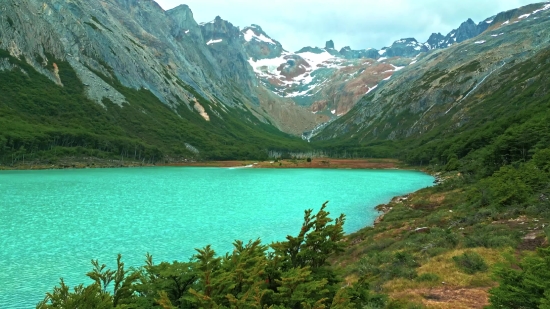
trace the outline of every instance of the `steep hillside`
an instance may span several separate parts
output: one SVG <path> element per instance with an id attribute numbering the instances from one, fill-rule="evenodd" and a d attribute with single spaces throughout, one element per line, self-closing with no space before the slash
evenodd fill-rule
<path id="1" fill-rule="evenodd" d="M 292 120 L 301 123 L 295 133 L 316 125 L 317 117 L 291 103 L 266 95 L 266 91 L 257 81 L 243 54 L 240 44 L 227 45 L 224 51 L 233 51 L 229 57 L 222 58 L 209 36 L 236 34 L 231 25 L 220 20 L 209 28 L 200 26 L 194 21 L 189 7 L 181 6 L 165 13 L 154 1 L 62 1 L 10 0 L 3 3 L 0 19 L 0 68 L 2 95 L 0 106 L 2 161 L 10 164 L 27 159 L 55 157 L 66 155 L 129 158 L 141 161 L 175 160 L 199 158 L 265 157 L 268 150 L 308 149 L 302 142 L 277 130 L 286 128 L 269 115 L 268 108 L 274 104 L 286 106 L 284 113 L 293 116 Z"/>
<path id="2" fill-rule="evenodd" d="M 546 30 L 550 23 L 550 4 L 539 4 L 524 7 L 497 15 L 487 30 L 477 37 L 441 50 L 434 50 L 421 56 L 412 64 L 404 68 L 362 99 L 352 111 L 340 119 L 328 125 L 317 138 L 324 140 L 338 137 L 340 141 L 346 140 L 355 145 L 378 143 L 389 140 L 420 139 L 433 138 L 434 134 L 447 134 L 478 125 L 477 119 L 495 119 L 494 108 L 508 107 L 506 113 L 516 113 L 517 107 L 507 105 L 507 101 L 487 101 L 487 97 L 502 90 L 502 83 L 516 79 L 515 72 L 511 69 L 516 63 L 528 60 L 542 50 L 550 46 L 550 37 Z M 525 90 L 536 78 L 523 85 L 517 82 L 507 90 L 510 97 Z"/>

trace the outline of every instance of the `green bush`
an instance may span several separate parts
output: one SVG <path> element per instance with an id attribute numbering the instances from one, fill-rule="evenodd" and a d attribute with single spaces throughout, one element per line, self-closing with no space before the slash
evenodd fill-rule
<path id="1" fill-rule="evenodd" d="M 519 269 L 514 269 L 507 267 L 498 268 L 495 273 L 498 279 L 499 285 L 489 291 L 490 295 L 489 299 L 491 304 L 488 308 L 492 309 L 497 308 L 539 308 L 546 309 L 550 308 L 550 248 L 538 249 L 536 256 L 527 257 L 519 263 Z"/>
<path id="2" fill-rule="evenodd" d="M 464 254 L 457 256 L 453 256 L 453 260 L 459 269 L 464 272 L 468 274 L 474 274 L 478 272 L 483 272 L 488 270 L 488 267 L 484 260 L 482 256 L 475 252 L 465 252 Z"/>
<path id="3" fill-rule="evenodd" d="M 516 231 L 510 230 L 510 228 L 504 226 L 488 225 L 482 226 L 476 226 L 471 234 L 466 235 L 464 241 L 465 246 L 469 248 L 480 247 L 491 248 L 514 247 L 518 244 L 519 240 L 519 235 Z"/>
<path id="4" fill-rule="evenodd" d="M 436 282 L 440 280 L 439 276 L 435 274 L 431 273 L 425 273 L 420 275 L 414 280 L 421 282 Z"/>

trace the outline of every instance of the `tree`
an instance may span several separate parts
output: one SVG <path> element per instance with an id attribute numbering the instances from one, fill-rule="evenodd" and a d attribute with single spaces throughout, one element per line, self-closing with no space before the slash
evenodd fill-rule
<path id="1" fill-rule="evenodd" d="M 488 308 L 550 308 L 550 248 L 539 248 L 535 256 L 528 257 L 519 263 L 520 270 L 513 269 L 509 267 L 500 267 L 495 273 L 498 279 L 499 286 L 494 288 L 489 291 L 490 295 L 489 299 L 491 304 Z"/>

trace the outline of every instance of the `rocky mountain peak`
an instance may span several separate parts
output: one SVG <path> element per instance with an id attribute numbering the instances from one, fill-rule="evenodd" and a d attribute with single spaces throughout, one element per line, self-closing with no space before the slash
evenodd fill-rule
<path id="1" fill-rule="evenodd" d="M 445 41 L 445 36 L 444 36 L 440 33 L 432 33 L 426 43 L 429 45 L 428 49 L 433 49 L 440 48 L 442 47 Z"/>
<path id="2" fill-rule="evenodd" d="M 282 52 L 284 51 L 281 44 L 266 34 L 260 26 L 253 24 L 252 25 L 244 28 L 241 32 L 244 39 L 244 46 L 248 56 L 254 60 L 270 58 L 275 58 L 281 56 Z"/>
<path id="3" fill-rule="evenodd" d="M 307 47 L 304 47 L 295 53 L 302 53 L 309 52 L 317 54 L 320 54 L 325 52 L 325 49 L 322 49 L 318 47 L 305 46 Z"/>
<path id="4" fill-rule="evenodd" d="M 328 40 L 330 41 L 327 41 L 325 45 L 325 49 L 334 49 L 335 47 L 333 40 Z"/>
<path id="5" fill-rule="evenodd" d="M 217 16 L 213 21 L 199 24 L 201 28 L 202 34 L 206 41 L 211 42 L 221 40 L 234 40 L 240 36 L 240 29 L 228 21 L 224 20 L 219 16 Z"/>
<path id="6" fill-rule="evenodd" d="M 260 32 L 265 34 L 265 33 L 262 28 L 262 27 L 256 24 L 251 24 L 251 26 L 245 28 L 252 28 Z"/>
<path id="7" fill-rule="evenodd" d="M 185 4 L 181 4 L 174 8 L 167 11 L 174 20 L 176 20 L 187 21 L 191 19 L 194 21 L 194 19 L 192 11 L 189 6 Z"/>
<path id="8" fill-rule="evenodd" d="M 472 19 L 468 18 L 468 20 L 462 23 L 459 27 L 456 32 L 456 42 L 459 43 L 469 39 L 478 35 L 480 32 L 476 24 Z"/>
<path id="9" fill-rule="evenodd" d="M 198 25 L 194 19 L 193 14 L 188 5 L 182 4 L 170 10 L 166 11 L 167 15 L 170 17 L 174 24 L 173 29 L 173 33 L 176 37 L 183 32 L 183 34 L 187 34 L 191 32 L 196 35 L 200 33 L 200 30 L 198 29 Z"/>
<path id="10" fill-rule="evenodd" d="M 381 54 L 384 57 L 413 57 L 417 55 L 421 52 L 425 52 L 430 49 L 424 45 L 426 44 L 419 43 L 415 38 L 404 38 L 394 42 L 389 48 L 384 48 Z"/>

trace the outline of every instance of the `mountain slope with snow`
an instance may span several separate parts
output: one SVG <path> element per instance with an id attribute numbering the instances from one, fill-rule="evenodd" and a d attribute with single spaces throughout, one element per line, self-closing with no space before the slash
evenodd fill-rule
<path id="1" fill-rule="evenodd" d="M 540 3 L 501 13 L 491 19 L 486 30 L 477 36 L 452 45 L 448 48 L 432 50 L 393 75 L 389 81 L 379 85 L 376 90 L 361 99 L 349 113 L 324 128 L 316 139 L 330 140 L 336 138 L 340 141 L 347 140 L 355 144 L 368 143 L 383 140 L 399 140 L 409 138 L 420 138 L 444 127 L 449 132 L 468 125 L 472 119 L 476 119 L 483 115 L 491 117 L 489 104 L 483 100 L 497 91 L 502 91 L 500 84 L 514 78 L 517 73 L 512 69 L 515 64 L 527 61 L 541 52 L 550 48 L 550 4 Z M 523 91 L 536 81 L 536 77 L 507 91 L 511 94 Z M 490 102 L 500 107 L 507 102 Z M 454 31 L 450 33 L 458 37 L 459 31 Z M 526 94 L 527 98 L 535 94 Z M 510 109 L 521 108 L 511 106 Z"/>
<path id="2" fill-rule="evenodd" d="M 261 84 L 278 96 L 290 99 L 314 113 L 318 113 L 334 119 L 345 114 L 354 106 L 356 102 L 379 85 L 388 81 L 392 74 L 424 57 L 432 51 L 449 47 L 479 35 L 490 27 L 495 16 L 476 24 L 470 18 L 445 36 L 433 33 L 427 42 L 421 43 L 413 38 L 406 38 L 395 41 L 392 45 L 379 50 L 371 48 L 363 50 L 353 50 L 348 46 L 337 51 L 332 40 L 328 41 L 324 48 L 316 47 L 305 47 L 295 52 L 286 51 L 280 43 L 270 37 L 256 24 L 241 31 L 247 48 L 248 62 L 253 69 Z"/>

